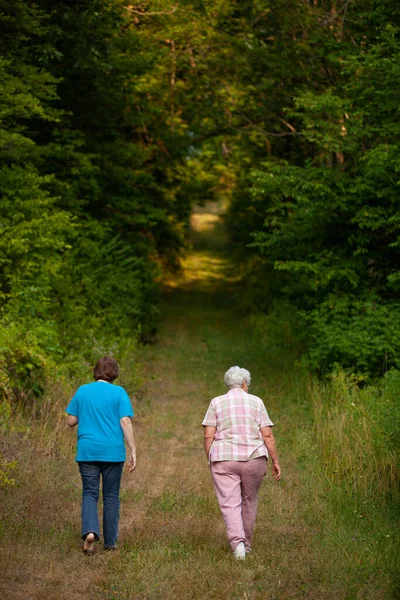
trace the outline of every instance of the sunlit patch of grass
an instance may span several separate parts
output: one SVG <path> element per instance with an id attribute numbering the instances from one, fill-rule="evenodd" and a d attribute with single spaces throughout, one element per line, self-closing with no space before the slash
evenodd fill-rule
<path id="1" fill-rule="evenodd" d="M 189 289 L 212 291 L 224 287 L 228 284 L 237 283 L 240 279 L 240 275 L 233 268 L 229 256 L 223 253 L 215 254 L 215 252 L 206 249 L 189 254 L 181 261 L 181 270 L 178 275 L 171 277 L 165 277 L 163 283 L 167 288 L 178 289 Z"/>
<path id="2" fill-rule="evenodd" d="M 183 289 L 196 287 L 198 289 L 205 289 L 209 288 L 213 289 L 217 286 L 226 285 L 226 283 L 238 281 L 238 276 L 232 270 L 229 258 L 223 255 L 216 255 L 209 251 L 204 250 L 195 254 L 188 255 L 182 262 L 182 273 L 180 277 L 167 283 L 170 287 Z"/>
<path id="3" fill-rule="evenodd" d="M 217 224 L 221 224 L 221 216 L 219 215 L 208 212 L 204 213 L 193 212 L 191 216 L 190 223 L 192 232 L 201 233 L 205 233 L 214 232 Z"/>
<path id="4" fill-rule="evenodd" d="M 231 258 L 227 250 L 228 238 L 225 230 L 222 211 L 221 207 L 214 207 L 214 212 L 209 212 L 206 207 L 198 207 L 191 216 L 191 224 L 190 241 L 197 250 L 188 253 L 181 261 L 181 269 L 179 273 L 172 276 L 166 276 L 163 280 L 164 287 L 185 290 L 194 289 L 198 292 L 202 290 L 210 291 L 215 290 L 219 287 L 224 287 L 228 284 L 236 283 L 241 279 L 238 273 L 233 267 Z"/>
<path id="5" fill-rule="evenodd" d="M 163 284 L 166 288 L 188 290 L 192 289 L 201 290 L 211 290 L 230 282 L 234 282 L 238 281 L 237 275 L 233 273 L 228 256 L 221 255 L 216 256 L 210 251 L 204 250 L 193 255 L 189 255 L 181 261 L 181 269 L 178 275 L 169 276 L 165 276 L 163 280 Z"/>

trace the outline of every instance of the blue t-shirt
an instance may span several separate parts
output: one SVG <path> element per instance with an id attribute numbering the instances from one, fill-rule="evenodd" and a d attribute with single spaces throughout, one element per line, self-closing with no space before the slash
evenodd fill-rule
<path id="1" fill-rule="evenodd" d="M 78 418 L 78 437 L 76 461 L 88 461 L 121 462 L 126 460 L 126 453 L 123 432 L 119 420 L 124 417 L 132 417 L 134 414 L 129 397 L 124 388 L 107 382 L 99 381 L 80 386 L 68 406 L 65 412 Z"/>

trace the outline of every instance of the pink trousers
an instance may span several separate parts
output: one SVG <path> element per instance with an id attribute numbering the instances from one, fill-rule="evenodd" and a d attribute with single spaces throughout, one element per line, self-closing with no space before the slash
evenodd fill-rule
<path id="1" fill-rule="evenodd" d="M 215 490 L 217 498 L 225 523 L 230 545 L 233 551 L 241 541 L 245 542 L 246 549 L 250 548 L 258 504 L 258 494 L 262 480 L 266 473 L 266 457 L 260 457 L 249 461 L 219 461 L 211 463 L 211 471 Z"/>

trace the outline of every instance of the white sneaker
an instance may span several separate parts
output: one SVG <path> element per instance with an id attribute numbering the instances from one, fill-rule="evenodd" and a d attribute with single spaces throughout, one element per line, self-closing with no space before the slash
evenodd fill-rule
<path id="1" fill-rule="evenodd" d="M 246 556 L 246 551 L 244 542 L 239 542 L 239 543 L 234 552 L 235 559 L 238 560 L 244 560 Z"/>

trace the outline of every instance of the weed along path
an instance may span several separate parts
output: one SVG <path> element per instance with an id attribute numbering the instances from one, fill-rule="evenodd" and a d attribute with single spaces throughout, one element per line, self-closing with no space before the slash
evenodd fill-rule
<path id="1" fill-rule="evenodd" d="M 293 358 L 282 337 L 260 321 L 244 317 L 231 292 L 240 285 L 224 247 L 220 216 L 205 211 L 194 214 L 192 221 L 194 249 L 185 260 L 182 273 L 166 284 L 162 307 L 163 319 L 157 343 L 145 348 L 140 359 L 145 375 L 143 389 L 135 400 L 138 467 L 133 475 L 124 473 L 119 550 L 114 553 L 101 552 L 85 559 L 79 549 L 80 480 L 73 462 L 72 441 L 60 443 L 69 448 L 67 460 L 44 454 L 34 475 L 27 466 L 23 482 L 8 506 L 8 517 L 23 524 L 3 536 L 1 550 L 0 597 L 6 600 L 71 600 L 79 598 L 105 600 L 299 600 L 366 599 L 383 597 L 358 583 L 352 592 L 343 574 L 351 568 L 351 557 L 346 556 L 341 547 L 325 537 L 325 529 L 332 521 L 322 487 L 316 484 L 316 465 L 312 442 L 311 409 L 307 400 L 307 381 L 293 366 Z M 211 398 L 224 392 L 223 372 L 236 363 L 252 371 L 252 392 L 263 398 L 273 421 L 284 477 L 278 485 L 268 472 L 261 489 L 252 553 L 242 562 L 235 562 L 229 549 L 202 444 L 202 420 Z M 52 435 L 68 436 L 62 423 Z"/>

